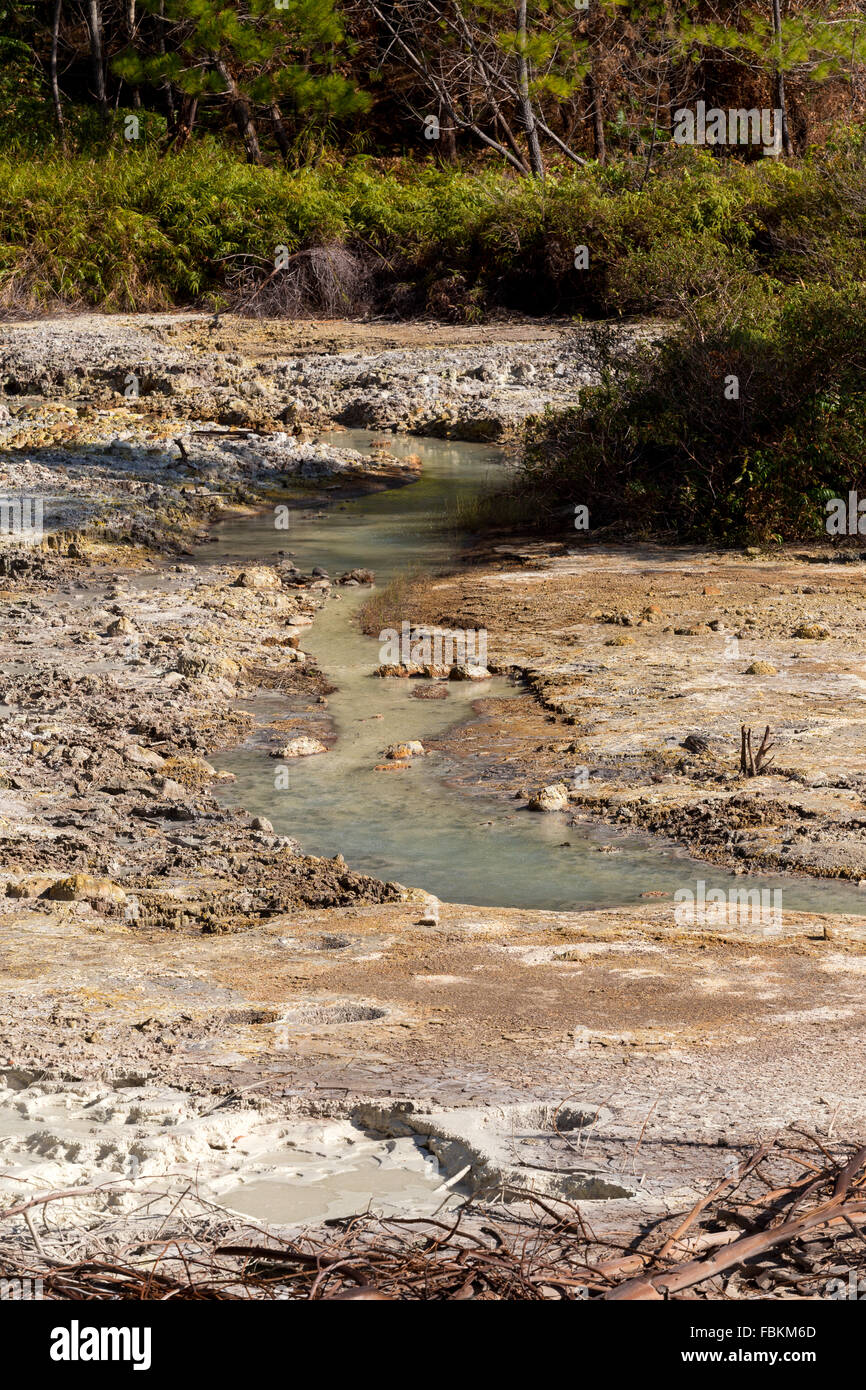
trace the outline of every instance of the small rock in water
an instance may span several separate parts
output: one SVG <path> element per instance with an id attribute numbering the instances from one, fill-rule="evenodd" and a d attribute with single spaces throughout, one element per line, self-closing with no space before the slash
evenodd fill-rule
<path id="1" fill-rule="evenodd" d="M 396 760 L 402 760 L 416 756 L 422 756 L 426 753 L 421 741 L 413 740 L 391 745 L 384 750 L 384 756 L 389 759 Z"/>
<path id="2" fill-rule="evenodd" d="M 300 736 L 290 740 L 281 750 L 272 750 L 270 756 L 276 758 L 290 758 L 306 756 L 327 752 L 327 747 L 317 739 L 306 736 Z"/>
<path id="3" fill-rule="evenodd" d="M 569 798 L 569 790 L 563 782 L 546 786 L 531 797 L 528 806 L 528 810 L 543 812 L 551 812 L 563 810 L 568 806 Z"/>
<path id="4" fill-rule="evenodd" d="M 425 669 L 418 664 L 386 663 L 377 668 L 374 674 L 379 677 L 387 678 L 391 677 L 404 678 L 411 676 L 421 676 Z"/>
<path id="5" fill-rule="evenodd" d="M 450 669 L 449 678 L 456 681 L 478 681 L 490 679 L 492 674 L 486 667 L 473 664 L 456 664 Z"/>

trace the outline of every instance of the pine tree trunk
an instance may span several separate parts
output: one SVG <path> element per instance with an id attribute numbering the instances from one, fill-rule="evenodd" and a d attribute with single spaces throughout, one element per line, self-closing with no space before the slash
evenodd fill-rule
<path id="1" fill-rule="evenodd" d="M 126 13 L 125 17 L 127 40 L 130 46 L 134 48 L 136 19 L 136 0 L 126 0 Z M 142 104 L 140 90 L 137 84 L 132 90 L 132 104 L 135 109 L 140 109 Z"/>
<path id="2" fill-rule="evenodd" d="M 529 90 L 529 72 L 526 51 L 527 27 L 527 0 L 518 0 L 517 19 L 518 53 L 518 87 L 521 118 L 526 134 L 529 153 L 530 168 L 535 176 L 543 178 L 545 172 Z"/>
<path id="3" fill-rule="evenodd" d="M 165 92 L 168 115 L 168 126 L 170 133 L 174 132 L 176 121 L 174 96 L 171 83 L 166 79 L 162 85 Z M 159 7 L 158 52 L 164 57 L 166 52 L 164 26 L 165 14 L 165 7 L 164 0 L 160 0 Z"/>
<path id="4" fill-rule="evenodd" d="M 439 112 L 440 132 L 439 149 L 443 161 L 452 164 L 457 163 L 457 148 L 456 135 L 453 124 L 444 107 L 440 104 Z"/>
<path id="5" fill-rule="evenodd" d="M 50 63 L 50 76 L 53 104 L 60 137 L 61 147 L 65 154 L 66 148 L 65 124 L 59 87 L 57 66 L 59 31 L 62 7 L 62 0 L 55 0 L 55 5 L 52 23 Z"/>
<path id="6" fill-rule="evenodd" d="M 596 81 L 594 67 L 591 67 L 587 77 L 587 92 L 593 126 L 594 154 L 600 164 L 604 165 L 606 161 L 606 145 L 603 116 L 601 101 Z"/>
<path id="7" fill-rule="evenodd" d="M 108 122 L 108 106 L 102 44 L 102 19 L 100 0 L 87 0 L 87 22 L 90 38 L 90 46 L 97 100 L 104 124 Z"/>
<path id="8" fill-rule="evenodd" d="M 198 99 L 193 96 L 182 94 L 179 109 L 175 107 L 175 118 L 171 132 L 162 149 L 162 155 L 167 154 L 172 148 L 176 154 L 185 146 L 191 135 L 196 116 Z"/>
<path id="9" fill-rule="evenodd" d="M 291 152 L 291 145 L 283 124 L 281 111 L 278 104 L 272 103 L 269 110 L 276 140 L 284 159 L 288 162 Z"/>
<path id="10" fill-rule="evenodd" d="M 233 115 L 245 147 L 248 162 L 252 164 L 261 163 L 261 154 L 257 134 L 248 103 L 239 90 L 236 82 L 225 64 L 220 59 L 215 62 L 216 70 L 226 84 L 227 92 L 231 99 Z"/>
<path id="11" fill-rule="evenodd" d="M 773 30 L 776 42 L 777 61 L 775 71 L 775 108 L 781 111 L 782 129 L 782 143 L 784 154 L 789 157 L 792 152 L 792 148 L 788 126 L 785 86 L 781 59 L 782 55 L 782 32 L 780 0 L 772 0 L 772 8 Z"/>

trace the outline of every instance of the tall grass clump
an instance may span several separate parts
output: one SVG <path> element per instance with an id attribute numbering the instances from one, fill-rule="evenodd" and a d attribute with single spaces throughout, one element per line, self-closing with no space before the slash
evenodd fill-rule
<path id="1" fill-rule="evenodd" d="M 360 623 L 362 631 L 368 635 L 377 635 L 383 630 L 390 627 L 399 629 L 401 624 L 411 612 L 413 599 L 419 588 L 426 588 L 434 576 L 419 567 L 415 567 L 396 576 L 380 588 L 376 588 L 360 609 Z"/>

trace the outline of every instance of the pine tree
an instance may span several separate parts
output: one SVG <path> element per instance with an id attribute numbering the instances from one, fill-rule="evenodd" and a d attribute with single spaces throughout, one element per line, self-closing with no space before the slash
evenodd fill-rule
<path id="1" fill-rule="evenodd" d="M 266 111 L 283 154 L 289 154 L 290 143 L 283 121 L 283 106 L 302 119 L 346 116 L 365 108 L 366 99 L 338 69 L 337 55 L 349 51 L 334 0 L 245 0 L 231 7 L 218 0 L 141 0 L 163 29 L 159 52 L 147 56 L 129 49 L 114 62 L 115 73 L 133 85 L 167 83 L 182 96 L 173 134 L 176 147 L 189 137 L 199 102 L 219 100 L 227 105 L 238 129 L 249 163 L 257 163 L 262 159 L 255 113 Z"/>

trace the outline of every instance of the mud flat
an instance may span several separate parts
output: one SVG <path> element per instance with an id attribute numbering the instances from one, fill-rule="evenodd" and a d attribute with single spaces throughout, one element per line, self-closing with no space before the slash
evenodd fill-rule
<path id="1" fill-rule="evenodd" d="M 409 603 L 414 621 L 486 626 L 492 669 L 520 675 L 530 692 L 518 710 L 499 711 L 511 742 L 507 763 L 495 758 L 502 729 L 494 706 L 476 742 L 477 756 L 496 762 L 500 791 L 526 799 L 546 783 L 562 783 L 570 814 L 669 836 L 701 857 L 745 872 L 783 871 L 866 884 L 866 607 L 863 602 L 866 564 L 860 554 L 798 551 L 769 556 L 585 544 L 580 547 L 502 546 L 493 563 L 423 587 Z M 773 758 L 761 776 L 742 776 L 740 730 L 744 724 L 752 729 L 754 751 L 769 724 Z M 472 755 L 459 731 L 442 745 L 463 759 Z"/>
<path id="2" fill-rule="evenodd" d="M 777 922 L 684 923 L 671 900 L 576 913 L 428 903 L 423 884 L 384 882 L 336 859 L 303 853 L 297 839 L 215 795 L 228 781 L 210 759 L 245 739 L 265 701 L 276 734 L 332 744 L 328 674 L 305 653 L 305 636 L 328 597 L 364 579 L 301 571 L 288 552 L 271 564 L 190 561 L 215 520 L 412 481 L 418 464 L 313 438 L 322 423 L 387 426 L 474 439 L 500 438 L 542 399 L 568 403 L 589 377 L 575 338 L 556 327 L 509 327 L 498 342 L 461 330 L 428 331 L 426 345 L 401 328 L 244 325 L 168 319 L 73 320 L 8 328 L 0 362 L 3 490 L 46 496 L 44 543 L 3 547 L 0 664 L 0 966 L 5 1004 L 0 1032 L 0 1199 L 103 1179 L 111 1190 L 67 1220 L 92 1220 L 149 1183 L 169 1205 L 198 1170 L 208 1199 L 254 1221 L 315 1222 L 376 1194 L 386 1210 L 427 1210 L 472 1195 L 489 1202 L 530 1190 L 582 1201 L 596 1220 L 627 1228 L 687 1205 L 738 1155 L 793 1123 L 853 1137 L 864 1132 L 863 991 L 866 927 L 860 913 L 784 912 Z M 865 877 L 861 570 L 815 556 L 774 558 L 518 546 L 417 590 L 406 618 L 487 629 L 491 663 L 525 682 L 525 691 L 439 740 L 468 787 L 495 764 L 499 798 L 522 812 L 539 788 L 556 783 L 564 836 L 580 816 L 664 836 L 717 865 L 848 879 Z M 772 725 L 777 753 L 769 776 L 742 779 L 738 770 L 740 724 Z M 122 395 L 130 372 L 141 394 Z"/>
<path id="3" fill-rule="evenodd" d="M 421 1177 L 435 1209 L 458 1179 L 452 1195 L 494 1200 L 531 1191 L 583 1202 L 594 1224 L 618 1229 L 679 1210 L 756 1144 L 798 1124 L 817 1134 L 863 1132 L 862 1033 L 866 932 L 856 920 L 837 921 L 838 940 L 824 940 L 822 918 L 791 914 L 782 931 L 681 929 L 667 906 L 584 914 L 535 914 L 441 906 L 438 925 L 420 925 L 417 905 L 399 903 L 287 912 L 247 931 L 206 936 L 187 926 L 169 932 L 25 910 L 5 914 L 3 976 L 10 1011 L 0 1039 L 7 1060 L 0 1151 L 10 1199 L 29 1181 L 37 1192 L 76 1186 L 86 1170 L 91 1183 L 135 1179 L 129 1191 L 178 1193 L 196 1167 L 211 1199 L 258 1218 L 293 1223 L 333 1214 L 347 1194 L 339 1176 L 380 1164 L 405 1168 L 412 1199 L 422 1210 Z M 324 1126 L 319 1138 L 319 1210 L 310 1203 L 312 1120 Z M 391 1170 L 391 1183 L 369 1186 L 375 1201 L 400 1203 L 402 1187 Z M 117 1206 L 111 1190 L 84 1214 Z M 166 1126 L 181 1126 L 175 1146 L 166 1143 Z"/>

